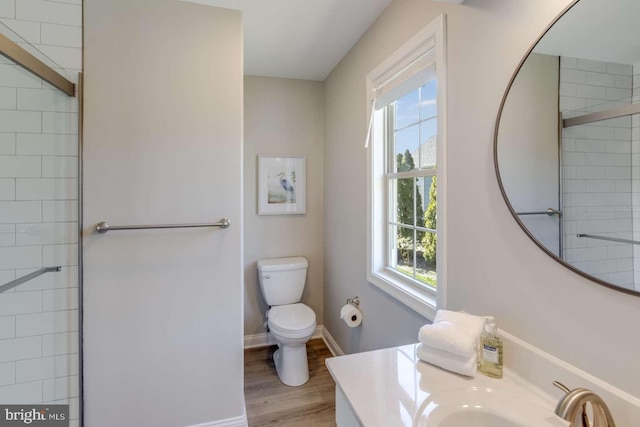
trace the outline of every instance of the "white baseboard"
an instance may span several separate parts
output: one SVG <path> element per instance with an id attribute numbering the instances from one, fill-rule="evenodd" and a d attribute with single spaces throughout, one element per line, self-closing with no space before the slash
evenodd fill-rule
<path id="1" fill-rule="evenodd" d="M 189 427 L 247 427 L 248 425 L 246 414 L 243 414 L 242 416 L 230 418 L 222 420 L 215 421 L 188 426 Z"/>
<path id="2" fill-rule="evenodd" d="M 315 330 L 312 338 L 322 338 L 333 356 L 341 356 L 345 354 L 326 328 L 322 325 L 318 325 Z M 244 349 L 256 348 L 274 345 L 277 343 L 273 338 L 270 333 L 261 333 L 263 334 L 245 335 L 244 338 Z"/>
<path id="3" fill-rule="evenodd" d="M 274 345 L 277 343 L 273 338 L 270 333 L 266 332 L 261 334 L 247 335 L 244 336 L 244 349 L 256 348 Z M 322 325 L 318 325 L 313 333 L 312 338 L 322 338 L 324 329 Z"/>
<path id="4" fill-rule="evenodd" d="M 322 338 L 325 343 L 330 351 L 334 356 L 341 356 L 345 354 L 331 335 L 327 329 L 323 327 L 322 330 Z"/>
<path id="5" fill-rule="evenodd" d="M 270 333 L 261 333 L 263 334 L 245 335 L 244 338 L 244 349 L 263 347 L 273 345 L 275 344 L 275 340 L 272 338 Z"/>

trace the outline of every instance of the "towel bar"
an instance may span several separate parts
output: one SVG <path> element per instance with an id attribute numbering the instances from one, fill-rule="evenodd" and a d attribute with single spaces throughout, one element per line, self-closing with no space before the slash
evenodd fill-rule
<path id="1" fill-rule="evenodd" d="M 211 227 L 215 227 L 228 228 L 232 222 L 227 218 L 223 218 L 217 223 L 182 224 L 170 224 L 148 225 L 135 225 L 115 226 L 111 225 L 105 221 L 98 223 L 95 228 L 95 231 L 99 233 L 105 233 L 109 231 L 124 230 L 153 229 L 182 228 Z"/>

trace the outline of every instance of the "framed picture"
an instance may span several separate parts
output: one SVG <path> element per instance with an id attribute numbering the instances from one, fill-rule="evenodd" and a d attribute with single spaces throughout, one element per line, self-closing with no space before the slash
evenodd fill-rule
<path id="1" fill-rule="evenodd" d="M 258 215 L 292 214 L 306 214 L 306 161 L 304 156 L 258 155 Z"/>

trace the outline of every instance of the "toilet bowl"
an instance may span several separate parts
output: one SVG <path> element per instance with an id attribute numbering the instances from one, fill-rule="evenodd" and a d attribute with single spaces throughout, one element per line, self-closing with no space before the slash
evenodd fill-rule
<path id="1" fill-rule="evenodd" d="M 273 355 L 276 370 L 281 381 L 285 384 L 291 386 L 299 386 L 306 383 L 309 378 L 308 363 L 306 349 L 306 344 L 315 331 L 316 323 L 315 313 L 307 306 L 301 303 L 273 307 L 268 314 L 268 325 L 270 333 L 277 343 L 279 348 Z"/>
<path id="2" fill-rule="evenodd" d="M 257 263 L 260 285 L 265 301 L 271 307 L 267 312 L 267 327 L 279 348 L 274 354 L 274 361 L 279 378 L 285 384 L 291 386 L 298 386 L 308 382 L 309 376 L 306 349 L 306 344 L 313 334 L 316 326 L 316 316 L 312 309 L 300 302 L 305 285 L 308 262 L 304 257 L 293 257 L 261 260 Z"/>

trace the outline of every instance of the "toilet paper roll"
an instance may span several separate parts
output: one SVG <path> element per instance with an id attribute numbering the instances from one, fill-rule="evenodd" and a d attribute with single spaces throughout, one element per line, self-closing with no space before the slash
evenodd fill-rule
<path id="1" fill-rule="evenodd" d="M 356 307 L 350 304 L 346 304 L 341 308 L 340 313 L 340 317 L 348 326 L 352 328 L 356 327 L 360 325 L 362 321 L 362 314 L 360 310 Z"/>

